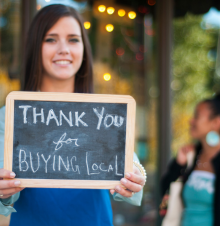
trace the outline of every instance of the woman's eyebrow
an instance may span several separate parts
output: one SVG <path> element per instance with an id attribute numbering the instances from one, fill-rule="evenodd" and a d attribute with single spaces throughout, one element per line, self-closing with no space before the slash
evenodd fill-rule
<path id="1" fill-rule="evenodd" d="M 71 37 L 76 36 L 81 37 L 81 35 L 73 34 L 71 34 L 67 35 Z M 45 36 L 58 36 L 58 34 L 48 34 Z"/>

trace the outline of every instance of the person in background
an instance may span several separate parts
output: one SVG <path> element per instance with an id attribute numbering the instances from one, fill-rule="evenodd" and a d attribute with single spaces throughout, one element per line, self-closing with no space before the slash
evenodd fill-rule
<path id="1" fill-rule="evenodd" d="M 25 91 L 60 92 L 64 92 L 93 93 L 92 85 L 93 81 L 92 74 L 92 58 L 89 41 L 79 14 L 73 8 L 58 4 L 48 6 L 39 11 L 33 21 L 29 30 L 27 41 L 25 68 Z M 82 189 L 30 188 L 19 188 L 20 183 L 19 180 L 2 180 L 5 179 L 15 178 L 16 175 L 8 170 L 0 169 L 0 213 L 6 216 L 13 212 L 11 216 L 10 226 L 41 226 L 45 225 L 52 226 L 70 225 L 101 226 L 112 226 L 112 212 L 108 190 Z M 142 189 L 145 183 L 145 176 L 141 174 L 140 170 L 134 166 L 134 171 L 125 174 L 121 181 L 124 187 L 118 186 L 114 189 L 109 191 L 113 194 L 115 200 L 126 201 L 135 205 L 140 205 L 142 197 Z M 3 168 L 5 106 L 0 111 L 0 168 Z M 10 206 L 14 202 L 14 208 Z"/>
<path id="2" fill-rule="evenodd" d="M 171 182 L 176 181 L 181 175 L 183 179 L 182 201 L 183 199 L 184 209 L 182 217 L 181 226 L 220 226 L 220 145 L 220 94 L 217 94 L 213 98 L 202 101 L 196 107 L 194 116 L 190 122 L 190 133 L 192 138 L 199 142 L 195 145 L 191 144 L 182 147 L 178 152 L 177 156 L 170 164 L 167 172 L 162 179 L 162 196 L 166 193 L 169 188 Z M 187 153 L 191 152 L 195 152 L 195 158 L 192 167 L 186 170 L 187 158 Z"/>

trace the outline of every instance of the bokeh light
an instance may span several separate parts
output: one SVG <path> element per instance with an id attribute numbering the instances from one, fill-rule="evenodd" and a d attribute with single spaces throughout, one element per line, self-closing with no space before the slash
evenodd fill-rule
<path id="1" fill-rule="evenodd" d="M 125 10 L 121 9 L 118 10 L 118 15 L 121 17 L 125 16 Z"/>
<path id="2" fill-rule="evenodd" d="M 107 9 L 107 13 L 111 15 L 112 14 L 114 13 L 115 9 L 112 7 L 108 7 Z"/>
<path id="3" fill-rule="evenodd" d="M 145 45 L 140 45 L 139 50 L 139 51 L 143 53 L 147 52 L 147 49 L 143 46 Z"/>
<path id="4" fill-rule="evenodd" d="M 116 49 L 116 53 L 118 56 L 122 56 L 125 52 L 123 48 L 120 47 Z"/>
<path id="5" fill-rule="evenodd" d="M 147 7 L 143 6 L 140 6 L 138 9 L 139 12 L 145 14 L 149 11 L 148 10 Z"/>
<path id="6" fill-rule="evenodd" d="M 151 6 L 155 5 L 156 4 L 156 0 L 148 0 L 148 4 Z"/>
<path id="7" fill-rule="evenodd" d="M 38 4 L 36 8 L 38 9 L 36 10 L 40 10 L 42 8 L 40 4 Z"/>
<path id="8" fill-rule="evenodd" d="M 154 30 L 152 29 L 148 29 L 144 31 L 146 32 L 145 33 L 150 36 L 154 36 Z"/>
<path id="9" fill-rule="evenodd" d="M 83 23 L 85 24 L 84 25 L 85 29 L 89 29 L 91 27 L 91 23 L 87 21 Z"/>
<path id="10" fill-rule="evenodd" d="M 134 11 L 130 11 L 128 14 L 128 17 L 131 19 L 135 19 L 136 17 L 136 13 Z"/>
<path id="11" fill-rule="evenodd" d="M 112 24 L 108 24 L 106 25 L 106 29 L 108 32 L 112 32 L 114 30 L 114 26 Z"/>
<path id="12" fill-rule="evenodd" d="M 152 25 L 152 19 L 148 19 L 150 18 L 144 20 L 144 25 L 146 28 L 150 28 Z"/>
<path id="13" fill-rule="evenodd" d="M 50 2 L 50 0 L 45 0 L 45 2 Z"/>
<path id="14" fill-rule="evenodd" d="M 144 58 L 143 54 L 141 53 L 137 53 L 136 55 L 136 59 L 139 61 L 143 60 Z"/>
<path id="15" fill-rule="evenodd" d="M 98 6 L 99 13 L 100 12 L 104 12 L 106 10 L 106 6 L 105 5 L 102 5 Z"/>
<path id="16" fill-rule="evenodd" d="M 109 81 L 111 79 L 111 75 L 109 73 L 105 73 L 103 76 L 103 78 L 105 81 Z"/>

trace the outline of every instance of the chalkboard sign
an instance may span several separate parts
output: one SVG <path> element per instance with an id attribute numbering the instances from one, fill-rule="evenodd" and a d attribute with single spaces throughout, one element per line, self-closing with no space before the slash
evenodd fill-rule
<path id="1" fill-rule="evenodd" d="M 5 145 L 4 168 L 15 172 L 16 176 L 21 182 L 21 187 L 58 187 L 81 188 L 114 188 L 119 182 L 126 172 L 132 172 L 132 164 L 134 144 L 135 102 L 131 96 L 63 93 L 23 92 L 12 92 L 7 96 L 6 103 L 5 138 Z"/>

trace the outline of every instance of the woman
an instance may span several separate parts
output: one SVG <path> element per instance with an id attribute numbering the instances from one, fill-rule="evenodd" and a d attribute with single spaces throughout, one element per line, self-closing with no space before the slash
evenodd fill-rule
<path id="1" fill-rule="evenodd" d="M 25 91 L 31 91 L 54 92 L 69 92 L 92 93 L 92 60 L 89 42 L 81 20 L 77 12 L 73 9 L 69 7 L 61 5 L 51 5 L 44 8 L 37 14 L 32 23 L 29 32 L 27 42 L 25 72 Z M 106 190 L 72 189 L 27 188 L 23 190 L 20 186 L 19 180 L 0 180 L 0 214 L 8 215 L 16 209 L 18 213 L 12 213 L 10 225 L 22 226 L 57 225 L 86 225 L 107 226 L 112 225 L 112 213 L 108 191 Z M 135 166 L 134 172 L 126 174 L 126 178 L 122 178 L 121 181 L 125 188 L 117 185 L 111 192 L 117 200 L 125 200 L 133 204 L 140 205 L 142 189 L 145 182 L 145 178 Z M 15 173 L 0 168 L 0 179 L 15 178 Z M 0 148 L 1 158 L 3 158 L 3 143 L 4 131 L 2 128 L 0 140 Z M 0 111 L 0 128 L 4 122 L 4 107 Z M 14 209 L 9 205 L 15 202 Z M 20 198 L 18 199 L 20 193 Z"/>
<path id="2" fill-rule="evenodd" d="M 182 197 L 184 205 L 184 209 L 181 222 L 181 226 L 193 226 L 197 225 L 204 226 L 220 226 L 220 216 L 219 214 L 220 208 L 220 141 L 219 137 L 220 131 L 220 96 L 219 94 L 214 97 L 203 101 L 197 105 L 194 116 L 190 123 L 190 131 L 192 138 L 198 140 L 198 145 L 187 145 L 181 148 L 178 153 L 176 159 L 173 160 L 169 166 L 168 171 L 162 179 L 162 191 L 163 196 L 169 188 L 171 182 L 182 176 L 184 185 L 182 192 Z M 186 170 L 187 158 L 187 152 L 195 151 L 195 159 L 192 167 Z"/>

